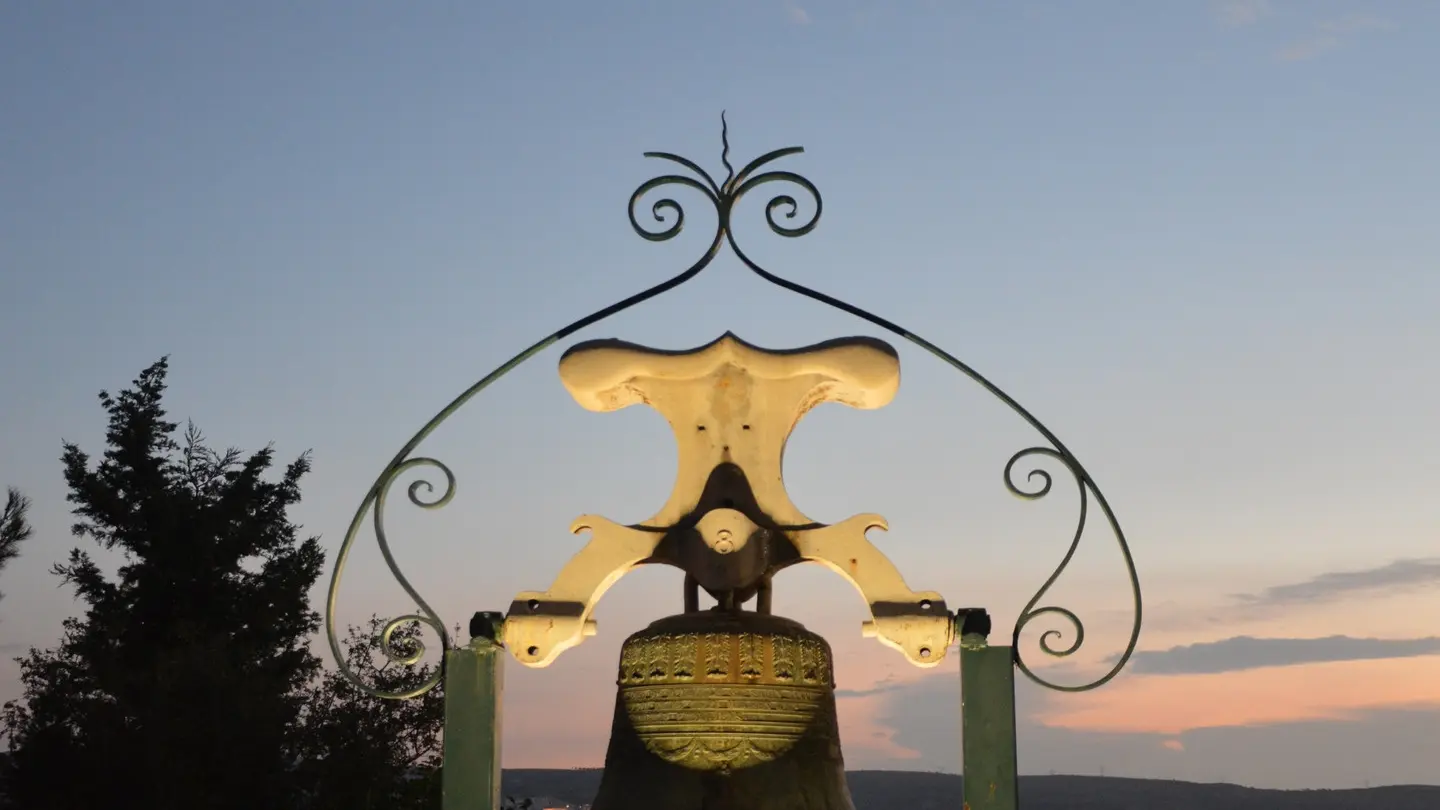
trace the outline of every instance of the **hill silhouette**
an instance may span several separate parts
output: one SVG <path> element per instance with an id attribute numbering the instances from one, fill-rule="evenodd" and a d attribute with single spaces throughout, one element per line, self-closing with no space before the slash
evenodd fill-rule
<path id="1" fill-rule="evenodd" d="M 1440 806 L 1440 786 L 1392 786 L 1342 790 L 1268 790 L 1228 784 L 1210 784 L 1163 780 L 1058 775 L 1020 777 L 1021 807 L 1027 810 L 1203 810 L 1221 807 L 1231 810 L 1437 810 Z M 950 810 L 961 806 L 963 777 L 950 774 L 919 772 L 863 770 L 847 773 L 856 810 Z M 502 790 L 506 795 L 550 798 L 572 804 L 589 803 L 599 786 L 599 769 L 550 770 L 544 769 L 511 769 L 503 772 Z"/>

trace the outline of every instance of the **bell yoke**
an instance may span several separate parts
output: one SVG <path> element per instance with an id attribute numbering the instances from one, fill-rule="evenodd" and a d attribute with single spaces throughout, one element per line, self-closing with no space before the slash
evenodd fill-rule
<path id="1" fill-rule="evenodd" d="M 754 598 L 757 613 L 770 614 L 772 576 L 797 562 L 820 562 L 853 583 L 872 613 L 862 631 L 903 653 L 915 666 L 930 667 L 940 663 L 953 640 L 954 622 L 938 592 L 910 590 L 897 568 L 866 536 L 867 530 L 888 527 L 879 514 L 861 514 L 832 525 L 820 524 L 801 513 L 785 492 L 781 470 L 785 443 L 805 412 L 826 401 L 863 409 L 881 408 L 895 397 L 900 377 L 898 353 L 882 340 L 860 337 L 838 339 L 795 350 L 764 350 L 727 333 L 713 343 L 688 351 L 664 351 L 616 340 L 595 340 L 574 345 L 560 360 L 560 376 L 567 390 L 585 409 L 605 413 L 643 402 L 659 411 L 672 426 L 679 450 L 678 476 L 672 494 L 656 516 L 629 527 L 597 515 L 585 515 L 572 524 L 572 532 L 590 531 L 590 540 L 562 569 L 547 591 L 518 593 L 502 628 L 504 645 L 521 664 L 541 668 L 594 632 L 593 609 L 608 588 L 638 565 L 667 564 L 685 571 L 685 612 L 697 611 L 701 588 L 716 601 L 719 610 L 737 611 Z"/>

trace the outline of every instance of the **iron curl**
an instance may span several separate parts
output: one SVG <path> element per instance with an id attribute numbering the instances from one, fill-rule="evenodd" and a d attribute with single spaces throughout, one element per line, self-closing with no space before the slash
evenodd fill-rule
<path id="1" fill-rule="evenodd" d="M 665 226 L 668 220 L 666 213 L 674 218 L 663 230 L 651 231 L 640 223 L 636 215 L 637 206 L 645 195 L 654 190 L 669 185 L 679 185 L 700 191 L 719 212 L 720 204 L 712 184 L 709 186 L 695 179 L 681 175 L 671 174 L 652 179 L 639 186 L 631 196 L 628 207 L 628 216 L 632 229 L 639 235 L 649 241 L 666 241 L 675 237 L 682 231 L 685 220 L 685 213 L 682 205 L 673 198 L 665 197 L 655 202 L 651 207 L 651 214 L 655 222 Z"/>
<path id="2" fill-rule="evenodd" d="M 1014 478 L 1014 469 L 1018 462 L 1031 455 L 1044 455 L 1056 458 L 1061 458 L 1058 453 L 1048 448 L 1032 447 L 1018 452 L 1011 457 L 1004 468 L 1003 477 L 1006 488 L 1017 497 L 1028 500 L 1035 500 L 1047 496 L 1053 486 L 1053 478 L 1047 470 L 1039 467 L 1032 468 L 1025 477 L 1028 482 L 1038 478 L 1042 481 L 1040 488 L 1034 492 L 1022 490 Z"/>
<path id="3" fill-rule="evenodd" d="M 1078 461 L 1067 451 L 1037 445 L 1017 452 L 1007 461 L 1002 475 L 1005 486 L 1010 493 L 1024 500 L 1040 500 L 1051 492 L 1054 480 L 1050 471 L 1038 466 L 1031 467 L 1025 477 L 1027 484 L 1040 480 L 1039 488 L 1022 489 L 1015 479 L 1016 467 L 1021 461 L 1039 456 L 1058 461 L 1075 481 L 1079 500 L 1078 514 L 1070 543 L 1060 563 L 1021 611 L 1012 632 L 1012 647 L 1016 667 L 1026 676 L 1038 684 L 1057 691 L 1078 692 L 1097 688 L 1116 676 L 1131 656 L 1138 641 L 1141 616 L 1141 607 L 1138 580 L 1125 538 L 1107 504 L 1096 490 L 1096 499 L 1115 532 L 1123 554 L 1134 597 L 1134 621 L 1127 647 L 1112 668 L 1096 680 L 1078 685 L 1062 685 L 1041 677 L 1030 668 L 1025 660 L 1020 642 L 1021 634 L 1031 622 L 1043 616 L 1057 616 L 1068 624 L 1073 637 L 1065 647 L 1055 647 L 1053 642 L 1065 639 L 1064 631 L 1052 628 L 1041 633 L 1038 644 L 1042 652 L 1053 657 L 1065 658 L 1079 651 L 1085 640 L 1085 626 L 1076 613 L 1066 608 L 1053 605 L 1037 606 L 1063 573 L 1073 558 L 1083 537 L 1089 516 L 1090 492 L 1093 484 Z"/>
<path id="4" fill-rule="evenodd" d="M 811 181 L 799 174 L 787 171 L 769 171 L 749 178 L 738 185 L 732 193 L 732 205 L 750 191 L 763 184 L 774 182 L 789 182 L 802 187 L 814 202 L 815 208 L 809 218 L 796 227 L 788 227 L 780 223 L 775 215 L 778 208 L 789 208 L 783 215 L 786 220 L 793 219 L 798 215 L 799 207 L 797 199 L 789 194 L 779 194 L 769 200 L 765 208 L 766 222 L 772 231 L 782 236 L 792 238 L 808 234 L 818 225 L 823 208 L 823 202 L 818 189 Z"/>
<path id="5" fill-rule="evenodd" d="M 1064 639 L 1062 630 L 1052 629 L 1043 632 L 1039 640 L 1040 650 L 1053 657 L 1066 657 L 1078 651 L 1084 642 L 1084 624 L 1072 610 L 1056 606 L 1035 607 L 1038 602 L 1061 575 L 1075 554 L 1084 530 L 1088 509 L 1088 495 L 1081 479 L 1064 455 L 1049 447 L 1030 447 L 1015 453 L 1005 465 L 1003 476 L 1005 486 L 1014 496 L 1027 500 L 1036 500 L 1046 497 L 1052 489 L 1053 477 L 1048 470 L 1038 466 L 1032 467 L 1024 480 L 1031 482 L 1038 478 L 1041 482 L 1039 489 L 1022 490 L 1015 480 L 1015 467 L 1023 460 L 1037 455 L 1059 461 L 1076 480 L 1080 500 L 1079 513 L 1074 534 L 1064 557 L 1051 575 L 1022 611 L 1013 630 L 1012 646 L 1018 668 L 1032 679 L 1052 688 L 1061 688 L 1050 682 L 1042 680 L 1025 664 L 1019 641 L 1022 631 L 1032 620 L 1045 615 L 1058 615 L 1071 625 L 1073 638 L 1067 647 L 1059 648 L 1052 646 L 1052 639 Z"/>
<path id="6" fill-rule="evenodd" d="M 439 509 L 451 502 L 456 490 L 456 479 L 450 468 L 442 462 L 426 456 L 393 461 L 376 481 L 354 518 L 339 551 L 327 598 L 326 621 L 327 640 L 341 674 L 361 691 L 378 698 L 405 699 L 423 695 L 439 684 L 443 676 L 443 667 L 437 667 L 428 678 L 409 688 L 398 690 L 383 690 L 366 683 L 349 666 L 341 649 L 334 622 L 336 602 L 343 569 L 367 513 L 372 513 L 375 536 L 386 565 L 397 582 L 417 606 L 418 612 L 391 619 L 382 628 L 379 647 L 382 655 L 389 661 L 402 666 L 418 663 L 428 650 L 420 637 L 405 639 L 403 645 L 397 643 L 393 633 L 408 623 L 417 622 L 430 628 L 439 636 L 442 648 L 450 647 L 450 638 L 440 617 L 416 591 L 402 572 L 391 550 L 385 524 L 385 509 L 390 491 L 402 474 L 419 467 L 429 467 L 440 472 L 445 480 L 438 495 L 428 500 L 421 492 L 434 496 L 437 487 L 424 477 L 411 482 L 406 491 L 409 502 L 423 509 Z"/>

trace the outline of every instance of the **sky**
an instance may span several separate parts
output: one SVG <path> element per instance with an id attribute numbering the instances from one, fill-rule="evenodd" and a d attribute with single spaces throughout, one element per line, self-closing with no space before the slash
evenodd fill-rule
<path id="1" fill-rule="evenodd" d="M 35 535 L 0 577 L 0 699 L 19 695 L 14 655 L 53 644 L 78 604 L 48 571 L 73 546 L 59 460 L 62 439 L 100 453 L 105 419 L 95 394 L 121 389 L 161 355 L 171 357 L 169 408 L 218 444 L 315 457 L 295 518 L 333 554 L 372 480 L 418 428 L 475 380 L 553 329 L 680 271 L 703 252 L 713 220 L 702 199 L 676 192 L 688 215 L 682 236 L 660 244 L 638 239 L 625 216 L 631 191 L 671 167 L 641 153 L 674 151 L 722 177 L 720 111 L 726 109 L 733 163 L 794 144 L 807 150 L 774 166 L 808 176 L 825 199 L 819 227 L 798 240 L 769 233 L 759 191 L 735 211 L 736 238 L 768 269 L 862 306 L 953 352 L 1022 402 L 1074 451 L 1106 494 L 1132 547 L 1147 605 L 1137 657 L 1111 684 L 1081 695 L 1017 686 L 1020 769 L 1303 788 L 1440 782 L 1440 431 L 1440 318 L 1440 109 L 1434 102 L 1440 5 L 1339 0 L 1136 3 L 1013 2 L 417 3 L 142 2 L 112 5 L 60 1 L 0 4 L 0 481 L 32 496 Z M 1033 503 L 1009 496 L 1000 477 L 1007 458 L 1041 438 L 980 387 L 869 324 L 765 284 L 725 252 L 694 282 L 575 335 L 685 350 L 729 332 L 780 349 L 856 334 L 886 338 L 900 351 L 902 382 L 894 403 L 873 412 L 826 404 L 805 417 L 786 448 L 786 488 L 800 510 L 828 524 L 873 511 L 890 523 L 870 536 L 917 588 L 993 614 L 998 644 L 1066 550 L 1077 504 L 1070 484 Z M 655 411 L 585 412 L 559 384 L 554 346 L 467 405 L 419 448 L 456 471 L 457 496 L 443 511 L 394 508 L 388 530 L 403 571 L 450 626 L 546 585 L 583 540 L 567 530 L 582 513 L 639 523 L 662 506 L 675 479 L 675 441 Z M 959 770 L 958 659 L 922 672 L 859 632 L 867 608 L 847 583 L 821 567 L 798 567 L 778 577 L 774 609 L 827 636 L 835 650 L 842 738 L 848 767 Z M 600 633 L 541 671 L 507 664 L 503 763 L 509 767 L 599 766 L 610 724 L 618 647 L 626 635 L 681 607 L 680 572 L 646 567 L 621 580 L 596 610 Z M 1078 684 L 1122 651 L 1133 614 L 1116 538 L 1098 521 L 1048 600 L 1082 616 L 1087 640 L 1076 656 L 1049 664 L 1037 646 L 1043 618 L 1019 640 L 1023 656 L 1048 677 Z M 366 531 L 357 542 L 340 595 L 340 625 L 411 610 Z"/>

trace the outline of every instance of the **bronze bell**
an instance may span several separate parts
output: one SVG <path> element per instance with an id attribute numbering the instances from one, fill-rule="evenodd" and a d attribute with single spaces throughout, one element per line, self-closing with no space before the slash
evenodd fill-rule
<path id="1" fill-rule="evenodd" d="M 622 649 L 612 733 L 594 810 L 854 810 L 845 777 L 836 717 L 832 653 L 826 641 L 794 621 L 764 613 L 717 609 L 665 617 L 627 638 Z"/>

